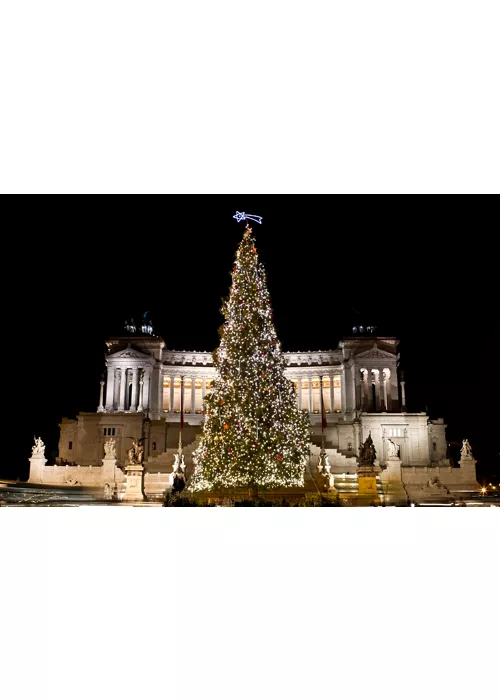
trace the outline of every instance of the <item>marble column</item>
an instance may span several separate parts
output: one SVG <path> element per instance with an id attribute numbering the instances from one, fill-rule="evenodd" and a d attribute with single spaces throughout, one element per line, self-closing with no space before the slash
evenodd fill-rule
<path id="1" fill-rule="evenodd" d="M 151 378 L 151 368 L 149 367 L 144 370 L 143 377 L 144 384 L 143 401 L 143 409 L 148 412 L 150 408 L 150 400 Z"/>
<path id="2" fill-rule="evenodd" d="M 121 368 L 120 389 L 119 407 L 118 410 L 123 412 L 125 409 L 125 400 L 126 384 L 126 380 L 127 368 Z"/>
<path id="3" fill-rule="evenodd" d="M 370 399 L 368 391 L 369 387 L 368 379 L 369 377 L 369 373 L 367 369 L 362 370 L 363 374 L 362 402 L 362 411 L 368 411 L 370 406 Z"/>
<path id="4" fill-rule="evenodd" d="M 302 376 L 298 376 L 298 406 L 300 411 L 302 411 Z"/>
<path id="5" fill-rule="evenodd" d="M 405 382 L 403 379 L 401 382 L 401 393 L 402 411 L 405 412 L 406 410 L 406 399 L 405 386 Z"/>
<path id="6" fill-rule="evenodd" d="M 193 376 L 191 379 L 191 413 L 195 415 L 196 409 L 196 377 Z"/>
<path id="7" fill-rule="evenodd" d="M 375 404 L 374 411 L 381 411 L 380 404 L 381 400 L 380 381 L 380 370 L 374 369 L 372 373 L 375 379 Z"/>
<path id="8" fill-rule="evenodd" d="M 173 414 L 174 412 L 174 382 L 175 378 L 172 374 L 170 377 L 170 399 L 169 412 Z"/>
<path id="9" fill-rule="evenodd" d="M 103 399 L 104 401 L 104 379 L 101 379 L 100 384 L 100 397 L 98 409 L 97 408 L 98 412 L 103 412 L 104 410 Z"/>
<path id="10" fill-rule="evenodd" d="M 334 400 L 334 376 L 335 376 L 332 372 L 329 376 L 330 384 L 330 411 L 332 414 L 334 413 L 336 408 Z"/>
<path id="11" fill-rule="evenodd" d="M 160 367 L 159 374 L 157 403 L 158 407 L 158 418 L 161 418 L 163 411 L 163 375 Z"/>
<path id="12" fill-rule="evenodd" d="M 138 368 L 134 367 L 132 370 L 132 387 L 131 404 L 128 409 L 135 412 L 137 409 L 138 387 Z"/>
<path id="13" fill-rule="evenodd" d="M 206 394 L 206 377 L 202 377 L 202 411 L 204 407 L 204 402 Z"/>
<path id="14" fill-rule="evenodd" d="M 382 402 L 381 410 L 386 411 L 388 410 L 387 393 L 387 377 L 385 371 L 381 370 L 382 390 Z"/>
<path id="15" fill-rule="evenodd" d="M 308 410 L 311 415 L 313 411 L 313 395 L 312 378 L 310 375 L 308 378 Z"/>
<path id="16" fill-rule="evenodd" d="M 106 398 L 106 410 L 113 410 L 114 406 L 115 377 L 115 367 L 107 367 L 107 375 Z"/>
<path id="17" fill-rule="evenodd" d="M 141 412 L 143 411 L 143 407 L 144 381 L 144 374 L 141 372 L 139 383 L 139 404 L 137 408 L 137 411 Z"/>

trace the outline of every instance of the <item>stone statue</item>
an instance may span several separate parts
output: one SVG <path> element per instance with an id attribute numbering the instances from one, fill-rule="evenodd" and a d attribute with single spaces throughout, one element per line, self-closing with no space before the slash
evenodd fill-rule
<path id="1" fill-rule="evenodd" d="M 104 443 L 105 459 L 116 459 L 116 441 L 114 438 L 110 438 Z"/>
<path id="2" fill-rule="evenodd" d="M 142 464 L 144 448 L 142 444 L 141 444 L 144 440 L 144 438 L 132 438 L 132 445 L 127 451 L 128 460 L 130 465 L 140 465 Z"/>
<path id="3" fill-rule="evenodd" d="M 44 457 L 45 455 L 45 445 L 40 437 L 38 438 L 35 437 L 35 443 L 32 449 L 32 456 Z"/>
<path id="4" fill-rule="evenodd" d="M 331 467 L 326 450 L 322 449 L 319 456 L 318 470 L 322 475 L 326 475 L 330 473 Z"/>
<path id="5" fill-rule="evenodd" d="M 469 439 L 465 439 L 464 438 L 463 443 L 461 450 L 461 457 L 462 459 L 467 458 L 473 459 L 473 456 L 470 444 L 468 440 Z"/>
<path id="6" fill-rule="evenodd" d="M 176 473 L 180 471 L 180 472 L 184 473 L 185 469 L 185 461 L 184 454 L 180 453 L 181 454 L 177 453 L 174 455 L 174 459 L 173 472 Z"/>
<path id="7" fill-rule="evenodd" d="M 391 459 L 395 459 L 399 458 L 399 454 L 400 450 L 399 446 L 390 439 L 387 440 L 388 452 L 388 458 Z"/>
<path id="8" fill-rule="evenodd" d="M 376 456 L 376 452 L 370 432 L 368 437 L 364 443 L 360 445 L 359 450 L 359 464 L 372 465 L 375 463 Z"/>
<path id="9" fill-rule="evenodd" d="M 448 494 L 450 493 L 447 487 L 440 481 L 439 477 L 436 476 L 428 480 L 421 490 L 432 493 L 441 493 Z"/>
<path id="10" fill-rule="evenodd" d="M 104 488 L 104 498 L 107 500 L 112 500 L 113 496 L 113 492 L 114 490 L 112 486 L 108 483 L 105 483 Z"/>

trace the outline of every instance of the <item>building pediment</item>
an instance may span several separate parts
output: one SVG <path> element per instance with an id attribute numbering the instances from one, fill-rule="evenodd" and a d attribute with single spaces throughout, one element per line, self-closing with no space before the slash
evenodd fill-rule
<path id="1" fill-rule="evenodd" d="M 375 345 L 369 350 L 363 352 L 356 355 L 356 359 L 389 359 L 394 360 L 396 359 L 396 355 L 378 348 L 377 344 L 373 344 Z"/>
<path id="2" fill-rule="evenodd" d="M 108 356 L 108 361 L 109 359 L 116 360 L 125 359 L 150 360 L 152 359 L 150 355 L 141 352 L 130 346 L 124 349 L 114 353 Z"/>

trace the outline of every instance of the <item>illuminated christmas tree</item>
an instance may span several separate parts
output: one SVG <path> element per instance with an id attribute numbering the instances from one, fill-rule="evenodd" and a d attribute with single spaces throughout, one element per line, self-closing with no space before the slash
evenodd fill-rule
<path id="1" fill-rule="evenodd" d="M 263 265 L 259 263 L 252 230 L 247 226 L 236 256 L 229 299 L 225 301 L 222 310 L 225 320 L 221 333 L 220 346 L 214 354 L 216 378 L 205 401 L 206 417 L 200 444 L 194 455 L 196 468 L 190 484 L 191 490 L 209 490 L 225 488 L 246 487 L 252 489 L 303 486 L 305 464 L 309 451 L 310 435 L 307 417 L 298 410 L 295 388 L 285 375 L 285 362 L 275 330 Z"/>

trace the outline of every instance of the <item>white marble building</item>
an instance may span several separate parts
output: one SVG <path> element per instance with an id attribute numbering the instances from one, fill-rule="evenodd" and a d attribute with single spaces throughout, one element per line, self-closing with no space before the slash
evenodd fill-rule
<path id="1" fill-rule="evenodd" d="M 398 374 L 398 341 L 394 338 L 356 333 L 341 340 L 336 350 L 286 353 L 287 373 L 296 386 L 298 405 L 310 416 L 313 444 L 308 472 L 311 479 L 317 470 L 321 440 L 321 390 L 326 414 L 325 446 L 336 487 L 349 489 L 356 473 L 358 448 L 371 432 L 382 476 L 388 464 L 388 441 L 392 441 L 399 450 L 401 478 L 410 491 L 421 488 L 435 478 L 454 490 L 472 490 L 476 488 L 475 473 L 451 466 L 447 457 L 446 426 L 442 419 L 432 420 L 424 413 L 409 413 L 406 409 L 405 387 Z M 184 415 L 183 438 L 187 477 L 193 469 L 192 458 L 203 420 L 203 401 L 215 375 L 211 352 L 172 351 L 166 348 L 164 340 L 151 334 L 112 337 L 107 343 L 106 378 L 101 381 L 99 404 L 95 413 L 80 413 L 75 420 L 63 419 L 61 424 L 58 465 L 53 466 L 53 480 L 63 464 L 84 465 L 91 473 L 103 465 L 104 445 L 111 437 L 115 441 L 117 465 L 123 466 L 133 437 L 144 437 L 145 484 L 156 482 L 159 490 L 167 484 L 166 475 L 171 473 L 178 441 L 181 411 Z M 74 470 L 75 466 L 66 466 L 64 473 Z M 88 476 L 92 484 L 97 478 Z"/>

